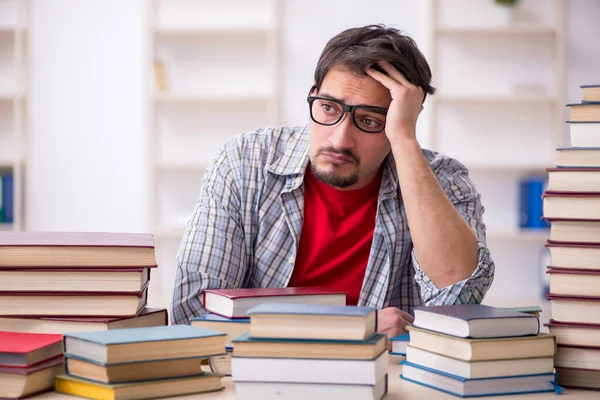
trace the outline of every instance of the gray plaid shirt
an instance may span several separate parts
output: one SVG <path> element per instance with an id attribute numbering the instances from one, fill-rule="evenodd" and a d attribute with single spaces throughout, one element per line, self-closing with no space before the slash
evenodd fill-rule
<path id="1" fill-rule="evenodd" d="M 305 126 L 262 129 L 236 137 L 223 146 L 206 170 L 195 208 L 188 223 L 177 256 L 177 268 L 172 307 L 172 323 L 185 325 L 192 317 L 205 313 L 200 301 L 203 289 L 253 287 L 286 287 L 292 274 L 303 223 L 304 195 L 303 177 L 309 161 L 308 153 L 309 127 Z M 414 306 L 481 302 L 493 279 L 494 265 L 485 242 L 485 227 L 482 222 L 483 206 L 465 167 L 457 161 L 434 152 L 423 150 L 425 156 L 450 200 L 476 233 L 478 242 L 478 265 L 471 277 L 448 287 L 438 288 L 421 269 L 415 255 L 402 199 L 394 160 L 391 154 L 386 158 L 379 195 L 375 229 L 369 258 L 358 305 L 380 308 L 394 306 L 411 313 Z"/>

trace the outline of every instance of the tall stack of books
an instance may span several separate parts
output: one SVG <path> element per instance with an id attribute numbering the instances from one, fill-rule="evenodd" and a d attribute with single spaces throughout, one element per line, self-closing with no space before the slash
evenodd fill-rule
<path id="1" fill-rule="evenodd" d="M 415 308 L 415 322 L 409 327 L 410 340 L 406 350 L 406 360 L 401 362 L 403 368 L 401 377 L 406 380 L 460 397 L 489 396 L 523 393 L 554 392 L 554 371 L 555 337 L 539 332 L 539 319 L 533 315 L 481 305 L 464 305 L 421 307 Z"/>
<path id="2" fill-rule="evenodd" d="M 57 392 L 95 399 L 145 399 L 214 391 L 223 389 L 220 375 L 201 372 L 201 362 L 203 358 L 223 353 L 224 349 L 225 334 L 184 325 L 175 325 L 160 327 L 123 329 L 109 331 L 85 332 L 65 335 L 63 340 L 66 375 L 57 376 L 55 388 Z"/>
<path id="3" fill-rule="evenodd" d="M 385 335 L 377 334 L 377 310 L 369 307 L 312 305 L 298 304 L 266 303 L 250 309 L 250 332 L 233 340 L 232 376 L 236 386 L 237 399 L 279 399 L 283 398 L 306 399 L 342 398 L 347 399 L 381 399 L 387 392 L 388 355 Z"/>
<path id="4" fill-rule="evenodd" d="M 556 362 L 557 381 L 561 386 L 588 389 L 600 389 L 600 85 L 583 85 L 582 90 L 582 103 L 570 104 L 571 116 L 569 123 L 571 147 L 557 149 L 555 155 L 556 168 L 549 169 L 549 185 L 544 197 L 544 217 L 551 222 L 550 237 L 546 246 L 550 249 L 551 263 L 547 270 L 550 277 L 550 292 L 548 296 L 552 310 L 552 318 L 547 325 L 551 333 L 556 335 L 558 344 Z"/>
<path id="5" fill-rule="evenodd" d="M 37 232 L 0 232 L 0 330 L 39 333 L 57 333 L 142 326 L 157 326 L 167 324 L 167 313 L 165 309 L 146 309 L 150 270 L 156 266 L 153 234 Z"/>

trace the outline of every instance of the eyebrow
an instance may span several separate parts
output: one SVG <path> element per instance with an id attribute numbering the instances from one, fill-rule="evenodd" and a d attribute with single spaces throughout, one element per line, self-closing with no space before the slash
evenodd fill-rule
<path id="1" fill-rule="evenodd" d="M 388 109 L 384 107 L 371 105 L 363 104 L 359 104 L 354 106 L 356 107 L 356 106 L 360 107 L 364 107 L 372 109 L 372 111 L 379 113 L 387 113 Z M 343 100 L 336 97 L 328 94 L 326 93 L 320 93 L 318 97 L 322 97 L 335 101 L 345 104 Z"/>

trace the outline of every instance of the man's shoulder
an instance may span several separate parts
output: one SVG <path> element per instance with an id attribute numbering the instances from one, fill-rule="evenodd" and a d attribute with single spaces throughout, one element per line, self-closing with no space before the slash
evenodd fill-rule
<path id="1" fill-rule="evenodd" d="M 468 169 L 466 167 L 463 163 L 456 159 L 441 153 L 431 150 L 427 149 L 423 149 L 423 153 L 427 160 L 430 165 L 431 169 L 437 174 L 442 173 L 448 174 L 449 173 L 457 173 L 461 172 L 468 173 Z"/>

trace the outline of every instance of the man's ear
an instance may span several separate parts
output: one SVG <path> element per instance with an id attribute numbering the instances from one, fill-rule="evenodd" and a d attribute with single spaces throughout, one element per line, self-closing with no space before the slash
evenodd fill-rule
<path id="1" fill-rule="evenodd" d="M 318 88 L 315 86 L 313 86 L 310 90 L 309 92 L 309 96 L 313 96 L 317 94 L 318 92 Z"/>

